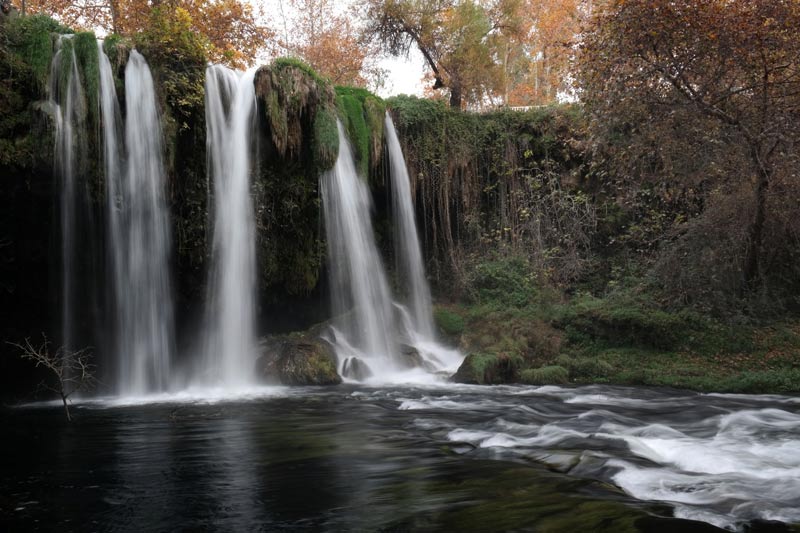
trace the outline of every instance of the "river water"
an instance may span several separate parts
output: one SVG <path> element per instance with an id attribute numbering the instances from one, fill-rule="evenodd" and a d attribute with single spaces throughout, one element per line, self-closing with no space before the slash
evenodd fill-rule
<path id="1" fill-rule="evenodd" d="M 220 530 L 225 531 L 321 530 L 460 531 L 534 530 L 539 531 L 714 531 L 718 527 L 754 531 L 787 531 L 800 521 L 800 398 L 777 396 L 704 395 L 675 390 L 594 386 L 577 388 L 455 385 L 370 387 L 347 385 L 330 388 L 255 388 L 231 398 L 205 390 L 143 398 L 86 401 L 73 406 L 75 421 L 67 424 L 57 404 L 3 408 L 0 462 L 0 526 L 1 530 L 118 531 Z"/>

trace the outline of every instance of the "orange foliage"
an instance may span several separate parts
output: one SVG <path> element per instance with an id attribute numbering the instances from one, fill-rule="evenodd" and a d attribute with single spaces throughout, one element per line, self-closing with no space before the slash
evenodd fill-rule
<path id="1" fill-rule="evenodd" d="M 242 67 L 253 63 L 258 52 L 273 35 L 267 28 L 258 23 L 258 14 L 251 4 L 245 0 L 31 0 L 26 0 L 27 13 L 43 13 L 53 17 L 69 27 L 130 36 L 146 29 L 149 25 L 151 8 L 163 7 L 171 11 L 179 9 L 185 10 L 190 17 L 192 30 L 206 38 L 210 44 L 209 55 L 212 60 L 227 63 L 237 67 Z M 21 0 L 15 0 L 15 4 L 21 9 Z"/>

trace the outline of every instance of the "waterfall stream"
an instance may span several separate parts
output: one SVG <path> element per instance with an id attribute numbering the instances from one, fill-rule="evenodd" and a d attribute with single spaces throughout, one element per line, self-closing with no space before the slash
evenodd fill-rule
<path id="1" fill-rule="evenodd" d="M 396 268 L 401 279 L 405 284 L 408 295 L 411 318 L 415 333 L 425 340 L 434 340 L 434 332 L 431 293 L 426 277 L 416 225 L 410 186 L 410 180 L 400 144 L 390 115 L 387 113 L 385 119 L 385 135 L 390 163 L 390 177 L 392 194 L 394 238 L 396 257 Z"/>
<path id="2" fill-rule="evenodd" d="M 255 356 L 255 234 L 254 209 L 250 193 L 251 152 L 253 142 L 255 98 L 254 79 L 255 70 L 240 74 L 220 65 L 209 66 L 206 72 L 206 107 L 208 166 L 209 181 L 213 183 L 213 262 L 210 276 L 208 330 L 205 361 L 201 371 L 201 379 L 206 382 L 213 377 L 227 387 L 244 385 L 252 381 Z"/>
<path id="3" fill-rule="evenodd" d="M 136 395 L 165 389 L 169 384 L 174 347 L 173 309 L 169 262 L 171 251 L 170 222 L 165 196 L 165 175 L 161 126 L 152 76 L 145 60 L 137 51 L 132 50 L 125 71 L 126 116 L 125 135 L 127 158 L 123 173 L 120 164 L 114 162 L 120 152 L 113 125 L 116 114 L 114 89 L 107 58 L 101 52 L 101 105 L 104 123 L 105 165 L 109 198 L 109 248 L 112 257 L 116 331 L 114 347 L 117 364 L 117 391 L 123 395 Z"/>
<path id="4" fill-rule="evenodd" d="M 54 167 L 61 183 L 60 204 L 62 277 L 62 344 L 67 352 L 76 349 L 75 337 L 77 250 L 76 242 L 78 189 L 79 168 L 85 149 L 82 142 L 82 136 L 77 132 L 82 126 L 86 113 L 85 97 L 78 70 L 76 55 L 68 36 L 60 36 L 57 42 L 57 50 L 51 63 L 49 97 L 50 103 L 54 113 L 55 125 Z"/>
<path id="5" fill-rule="evenodd" d="M 398 352 L 394 331 L 395 325 L 392 301 L 383 265 L 377 250 L 370 218 L 373 209 L 368 187 L 357 174 L 352 151 L 342 125 L 338 123 L 339 151 L 335 166 L 321 177 L 321 191 L 327 240 L 331 296 L 335 327 L 338 333 L 336 340 L 340 360 L 355 357 L 367 361 L 372 371 L 378 374 L 396 370 L 395 356 Z"/>

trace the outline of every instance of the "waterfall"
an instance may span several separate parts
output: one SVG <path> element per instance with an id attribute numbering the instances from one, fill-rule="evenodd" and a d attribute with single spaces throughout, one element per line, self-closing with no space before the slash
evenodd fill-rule
<path id="1" fill-rule="evenodd" d="M 213 183 L 214 210 L 213 215 L 213 261 L 209 291 L 209 326 L 206 346 L 205 381 L 211 376 L 229 386 L 246 384 L 253 379 L 255 356 L 255 248 L 254 209 L 250 193 L 251 156 L 255 107 L 254 68 L 241 75 L 218 64 L 207 68 L 205 86 L 206 94 L 207 151 L 209 180 Z"/>
<path id="2" fill-rule="evenodd" d="M 117 362 L 117 391 L 124 395 L 137 395 L 166 389 L 169 381 L 174 342 L 173 307 L 169 263 L 171 248 L 170 225 L 166 201 L 166 184 L 161 127 L 152 77 L 146 61 L 136 50 L 132 50 L 125 71 L 126 122 L 125 127 L 126 165 L 121 164 L 115 124 L 118 112 L 109 62 L 104 53 L 100 54 L 101 109 L 104 125 L 104 150 L 108 192 L 109 248 L 111 257 L 115 308 L 115 355 Z"/>
<path id="3" fill-rule="evenodd" d="M 417 231 L 410 187 L 410 182 L 402 151 L 391 117 L 387 112 L 385 119 L 385 133 L 390 163 L 390 174 L 393 203 L 393 222 L 397 270 L 401 280 L 405 283 L 408 294 L 411 319 L 415 332 L 424 339 L 430 340 L 434 339 L 431 293 L 426 278 Z"/>
<path id="4" fill-rule="evenodd" d="M 343 339 L 337 339 L 337 353 L 342 357 L 342 348 L 346 348 L 346 355 L 358 356 L 368 361 L 372 370 L 380 373 L 393 370 L 396 366 L 394 359 L 398 351 L 395 339 L 393 305 L 384 269 L 375 245 L 373 229 L 370 219 L 372 204 L 368 187 L 357 174 L 351 148 L 341 123 L 338 123 L 339 151 L 335 166 L 321 177 L 321 191 L 327 242 L 331 297 L 336 326 Z"/>
<path id="5" fill-rule="evenodd" d="M 75 326 L 77 282 L 77 248 L 76 241 L 78 189 L 77 180 L 85 147 L 79 134 L 86 116 L 86 106 L 75 53 L 68 36 L 59 36 L 56 52 L 51 64 L 49 95 L 50 104 L 54 112 L 55 126 L 54 167 L 60 180 L 61 257 L 62 261 L 62 344 L 67 352 L 76 349 Z"/>
<path id="6" fill-rule="evenodd" d="M 121 339 L 114 335 L 121 326 L 123 300 L 125 287 L 123 266 L 125 262 L 123 250 L 119 245 L 123 238 L 121 230 L 121 198 L 123 150 L 120 141 L 122 134 L 122 119 L 110 62 L 103 48 L 103 41 L 98 39 L 99 69 L 99 99 L 103 147 L 103 166 L 106 189 L 106 214 L 107 226 L 106 241 L 107 266 L 110 270 L 108 292 L 106 304 L 113 311 L 108 314 L 110 338 L 107 344 L 115 356 L 114 361 L 119 367 L 119 359 L 125 351 L 120 344 Z"/>

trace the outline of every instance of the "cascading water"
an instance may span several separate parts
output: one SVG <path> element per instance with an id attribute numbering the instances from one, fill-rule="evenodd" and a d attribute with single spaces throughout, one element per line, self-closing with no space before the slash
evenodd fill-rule
<path id="1" fill-rule="evenodd" d="M 427 340 L 434 340 L 431 293 L 425 274 L 414 214 L 409 177 L 402 150 L 391 118 L 387 111 L 385 119 L 385 135 L 390 163 L 390 177 L 392 190 L 393 220 L 397 270 L 401 279 L 406 285 L 410 309 L 410 318 L 417 335 Z"/>
<path id="2" fill-rule="evenodd" d="M 107 304 L 114 312 L 109 314 L 110 330 L 112 334 L 109 344 L 111 351 L 121 357 L 124 352 L 121 348 L 119 339 L 114 335 L 122 325 L 116 322 L 122 318 L 121 308 L 123 304 L 125 286 L 124 281 L 124 269 L 125 259 L 122 248 L 115 244 L 124 242 L 121 227 L 121 198 L 123 151 L 120 142 L 122 135 L 122 119 L 110 62 L 103 48 L 103 41 L 98 39 L 99 69 L 99 98 L 103 145 L 103 159 L 106 188 L 106 217 L 108 225 L 107 236 L 107 263 L 111 271 Z"/>
<path id="3" fill-rule="evenodd" d="M 368 188 L 357 174 L 352 152 L 342 125 L 338 122 L 339 150 L 335 166 L 321 177 L 321 191 L 327 241 L 332 304 L 337 332 L 337 352 L 340 358 L 358 357 L 367 361 L 372 371 L 379 374 L 396 370 L 395 357 L 399 350 L 395 338 L 393 305 L 384 269 L 375 245 L 371 220 L 372 204 Z"/>
<path id="4" fill-rule="evenodd" d="M 169 218 L 165 197 L 165 175 L 161 127 L 151 73 L 145 59 L 134 49 L 130 55 L 125 71 L 126 116 L 125 137 L 127 156 L 124 174 L 118 158 L 120 152 L 115 133 L 116 100 L 108 59 L 101 52 L 101 108 L 104 124 L 105 161 L 109 199 L 109 245 L 113 266 L 116 334 L 115 351 L 117 362 L 117 391 L 123 395 L 138 395 L 165 389 L 169 383 L 174 341 L 173 306 L 169 264 L 171 245 Z"/>
<path id="5" fill-rule="evenodd" d="M 206 108 L 208 167 L 209 179 L 213 182 L 214 212 L 213 262 L 210 287 L 209 325 L 203 381 L 219 378 L 226 387 L 248 384 L 252 381 L 255 358 L 254 310 L 255 276 L 255 244 L 254 211 L 250 190 L 251 154 L 255 104 L 254 69 L 241 75 L 220 65 L 209 66 L 206 72 Z"/>
<path id="6" fill-rule="evenodd" d="M 60 207 L 62 246 L 62 344 L 68 354 L 76 348 L 75 342 L 76 284 L 77 258 L 76 233 L 77 176 L 81 155 L 85 147 L 81 147 L 81 137 L 77 132 L 86 114 L 85 98 L 81 84 L 76 56 L 68 36 L 59 36 L 56 52 L 51 65 L 49 97 L 55 120 L 55 158 L 54 165 L 61 182 Z"/>

